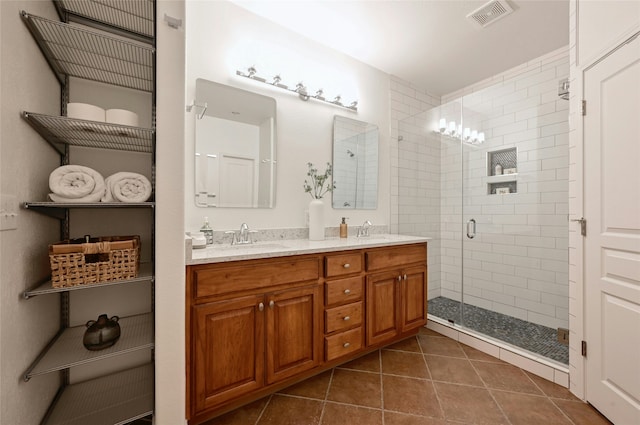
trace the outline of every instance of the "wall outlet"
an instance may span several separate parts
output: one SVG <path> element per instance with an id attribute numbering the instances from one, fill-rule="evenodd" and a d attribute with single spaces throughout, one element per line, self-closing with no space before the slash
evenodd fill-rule
<path id="1" fill-rule="evenodd" d="M 18 208 L 18 204 L 16 196 L 12 195 L 0 194 L 0 231 L 11 230 L 17 229 Z"/>

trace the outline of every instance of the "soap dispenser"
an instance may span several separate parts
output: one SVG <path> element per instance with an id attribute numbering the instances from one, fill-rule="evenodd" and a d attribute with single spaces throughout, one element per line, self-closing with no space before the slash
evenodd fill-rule
<path id="1" fill-rule="evenodd" d="M 208 219 L 208 217 L 204 217 L 204 223 L 201 229 L 200 230 L 205 236 L 206 240 L 206 244 L 209 245 L 213 244 L 213 230 L 210 226 Z"/>
<path id="2" fill-rule="evenodd" d="M 348 234 L 348 229 L 346 221 L 347 218 L 346 217 L 342 217 L 342 221 L 340 225 L 340 238 L 347 238 Z"/>

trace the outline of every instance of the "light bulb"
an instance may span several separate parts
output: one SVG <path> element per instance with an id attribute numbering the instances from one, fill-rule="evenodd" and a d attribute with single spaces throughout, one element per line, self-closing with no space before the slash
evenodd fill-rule
<path id="1" fill-rule="evenodd" d="M 447 128 L 446 124 L 446 120 L 445 118 L 441 118 L 439 121 L 439 129 L 440 133 L 444 133 L 445 132 Z"/>
<path id="2" fill-rule="evenodd" d="M 477 142 L 478 134 L 477 130 L 472 130 L 470 136 L 471 140 L 473 143 Z"/>
<path id="3" fill-rule="evenodd" d="M 471 132 L 470 128 L 465 128 L 463 134 L 463 138 L 466 140 L 468 140 L 470 136 Z"/>
<path id="4" fill-rule="evenodd" d="M 485 140 L 485 134 L 484 132 L 480 132 L 478 135 L 478 143 L 483 143 Z"/>
<path id="5" fill-rule="evenodd" d="M 455 121 L 450 121 L 449 124 L 448 130 L 449 135 L 454 136 L 456 131 L 456 125 Z"/>

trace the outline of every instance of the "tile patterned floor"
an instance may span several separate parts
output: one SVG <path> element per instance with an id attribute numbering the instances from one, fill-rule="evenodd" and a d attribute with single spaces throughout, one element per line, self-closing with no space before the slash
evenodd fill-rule
<path id="1" fill-rule="evenodd" d="M 492 311 L 471 305 L 465 304 L 464 309 L 464 326 L 488 336 L 495 338 L 534 353 L 540 354 L 548 358 L 559 362 L 565 365 L 569 364 L 569 346 L 557 341 L 557 330 Z M 428 301 L 428 313 L 449 321 L 460 323 L 460 302 L 443 297 L 437 297 Z"/>
<path id="2" fill-rule="evenodd" d="M 594 409 L 576 398 L 566 389 L 456 341 L 424 328 L 418 336 L 400 342 L 333 369 L 210 421 L 205 425 L 450 425 L 454 424 L 519 425 L 604 425 L 611 424 Z"/>

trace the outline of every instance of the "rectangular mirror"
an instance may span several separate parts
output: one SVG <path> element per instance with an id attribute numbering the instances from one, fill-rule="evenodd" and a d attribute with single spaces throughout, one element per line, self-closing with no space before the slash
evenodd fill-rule
<path id="1" fill-rule="evenodd" d="M 272 98 L 203 79 L 197 79 L 195 100 L 193 106 L 196 123 L 195 128 L 195 202 L 198 207 L 272 208 L 275 204 L 276 176 L 276 101 Z"/>
<path id="2" fill-rule="evenodd" d="M 333 179 L 336 187 L 333 191 L 332 206 L 336 209 L 377 209 L 378 181 L 378 141 L 379 135 L 378 126 L 340 116 L 335 116 L 333 131 Z"/>

